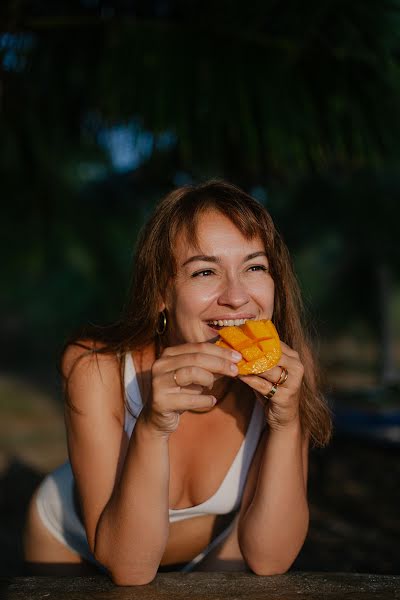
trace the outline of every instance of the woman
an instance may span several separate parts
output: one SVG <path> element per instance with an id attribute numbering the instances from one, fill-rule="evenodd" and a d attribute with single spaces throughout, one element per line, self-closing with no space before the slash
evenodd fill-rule
<path id="1" fill-rule="evenodd" d="M 316 371 L 301 323 L 300 298 L 287 250 L 264 207 L 239 189 L 223 182 L 210 182 L 199 186 L 179 188 L 167 196 L 160 204 L 139 238 L 132 286 L 122 320 L 112 328 L 91 333 L 67 346 L 61 363 L 66 385 L 66 426 L 70 462 L 48 476 L 34 496 L 29 509 L 24 544 L 28 563 L 65 563 L 78 567 L 85 559 L 106 570 L 116 584 L 131 585 L 151 582 L 158 570 L 208 570 L 249 569 L 260 575 L 283 573 L 290 567 L 301 548 L 308 529 L 307 462 L 309 440 L 323 446 L 330 436 L 330 415 L 317 389 Z M 221 325 L 242 323 L 249 319 L 273 319 L 282 341 L 282 356 L 279 365 L 260 375 L 238 376 L 240 354 L 214 344 Z"/>

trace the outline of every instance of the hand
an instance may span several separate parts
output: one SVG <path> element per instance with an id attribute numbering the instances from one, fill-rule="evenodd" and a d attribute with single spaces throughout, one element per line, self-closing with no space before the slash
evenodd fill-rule
<path id="1" fill-rule="evenodd" d="M 278 428 L 286 425 L 296 420 L 299 415 L 299 405 L 300 393 L 304 372 L 304 367 L 300 360 L 298 353 L 281 341 L 282 355 L 278 365 L 262 374 L 241 376 L 239 378 L 261 395 L 260 399 L 264 405 L 267 421 L 271 428 Z M 288 372 L 287 380 L 277 388 L 277 390 L 271 399 L 268 401 L 265 397 L 270 391 L 274 383 L 278 381 L 281 375 L 282 371 L 281 367 L 286 368 Z"/>
<path id="2" fill-rule="evenodd" d="M 241 355 L 230 350 L 208 342 L 192 343 L 166 348 L 159 359 L 154 362 L 152 369 L 152 399 L 142 408 L 143 418 L 150 423 L 160 432 L 168 435 L 177 429 L 180 415 L 187 410 L 202 409 L 210 409 L 215 405 L 216 401 L 215 397 L 209 394 L 203 394 L 204 388 L 211 390 L 217 378 L 224 376 L 234 377 L 238 374 L 237 362 L 241 359 Z"/>

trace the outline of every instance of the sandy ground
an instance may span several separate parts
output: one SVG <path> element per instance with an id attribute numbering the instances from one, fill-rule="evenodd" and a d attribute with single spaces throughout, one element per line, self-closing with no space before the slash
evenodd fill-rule
<path id="1" fill-rule="evenodd" d="M 311 522 L 308 538 L 293 568 L 303 570 L 400 574 L 400 563 L 398 557 L 398 546 L 400 538 L 400 495 L 399 490 L 400 472 L 399 449 L 351 437 L 335 436 L 328 449 L 311 451 L 309 490 Z M 21 535 L 26 507 L 33 490 L 47 472 L 66 459 L 66 451 L 61 403 L 54 396 L 18 379 L 2 376 L 0 380 L 0 575 L 17 575 L 23 573 L 21 545 Z"/>

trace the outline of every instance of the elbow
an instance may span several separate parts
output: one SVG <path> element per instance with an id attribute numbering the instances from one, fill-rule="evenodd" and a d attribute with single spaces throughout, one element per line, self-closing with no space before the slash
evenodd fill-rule
<path id="1" fill-rule="evenodd" d="M 111 579 L 114 584 L 118 586 L 135 586 L 146 585 L 150 583 L 155 578 L 157 571 L 148 572 L 150 571 L 137 572 L 130 570 L 114 569 L 116 570 L 110 570 L 109 573 Z"/>
<path id="2" fill-rule="evenodd" d="M 281 539 L 272 544 L 267 547 L 259 544 L 252 544 L 246 547 L 239 538 L 239 543 L 242 554 L 250 570 L 256 575 L 265 576 L 281 575 L 287 573 L 296 559 L 303 545 L 306 538 L 309 524 L 309 512 L 308 507 L 304 513 L 304 517 L 291 538 Z"/>
<path id="3" fill-rule="evenodd" d="M 275 556 L 258 554 L 253 557 L 246 556 L 246 562 L 251 571 L 256 575 L 265 576 L 282 575 L 288 572 L 295 560 L 300 550 L 296 548 L 294 552 L 290 553 L 284 553 L 280 556 L 274 555 Z"/>
<path id="4" fill-rule="evenodd" d="M 288 572 L 296 559 L 301 548 L 296 548 L 294 552 L 288 553 L 284 553 L 280 556 L 270 556 L 259 554 L 253 557 L 246 556 L 246 562 L 251 571 L 256 575 L 265 576 L 282 575 Z"/>
<path id="5" fill-rule="evenodd" d="M 95 559 L 104 567 L 113 583 L 118 586 L 136 586 L 149 584 L 155 577 L 157 573 L 157 566 L 156 568 L 144 565 L 140 568 L 138 564 L 124 564 L 118 563 L 114 560 L 108 560 L 95 554 Z"/>
<path id="6" fill-rule="evenodd" d="M 295 548 L 293 552 L 280 552 L 282 553 L 274 552 L 273 555 L 259 552 L 251 555 L 246 554 L 245 558 L 246 562 L 249 568 L 254 574 L 262 576 L 267 576 L 282 575 L 288 572 L 296 559 L 300 549 Z"/>
<path id="7" fill-rule="evenodd" d="M 281 575 L 286 573 L 289 569 L 291 565 L 282 564 L 276 563 L 270 562 L 272 563 L 248 564 L 248 565 L 252 572 L 257 575 L 262 576 L 268 576 Z"/>

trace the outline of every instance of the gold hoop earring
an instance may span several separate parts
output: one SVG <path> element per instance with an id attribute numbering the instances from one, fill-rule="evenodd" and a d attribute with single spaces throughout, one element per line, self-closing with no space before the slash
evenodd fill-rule
<path id="1" fill-rule="evenodd" d="M 159 320 L 158 324 L 156 328 L 156 333 L 160 336 L 164 334 L 167 328 L 167 319 L 166 312 L 163 310 L 159 315 Z"/>

